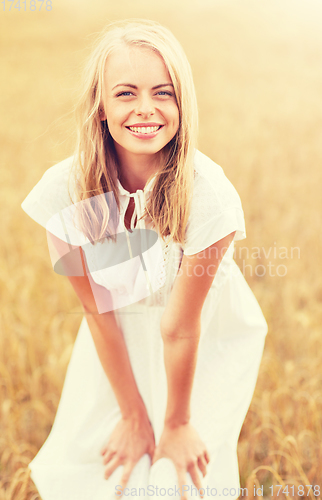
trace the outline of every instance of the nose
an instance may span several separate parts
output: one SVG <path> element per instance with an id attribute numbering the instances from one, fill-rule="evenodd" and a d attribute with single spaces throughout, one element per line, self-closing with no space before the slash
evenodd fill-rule
<path id="1" fill-rule="evenodd" d="M 140 115 L 149 116 L 154 114 L 154 108 L 153 101 L 151 97 L 147 95 L 141 95 L 138 99 L 135 111 L 137 115 Z"/>

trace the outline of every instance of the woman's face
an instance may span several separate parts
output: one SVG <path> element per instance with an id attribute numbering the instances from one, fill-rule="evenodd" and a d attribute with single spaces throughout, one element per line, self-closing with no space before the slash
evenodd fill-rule
<path id="1" fill-rule="evenodd" d="M 101 120 L 107 120 L 108 128 L 113 139 L 117 153 L 128 153 L 135 155 L 154 156 L 174 137 L 179 127 L 179 112 L 170 75 L 161 57 L 151 49 L 132 46 L 124 46 L 113 51 L 107 59 L 104 78 L 104 111 L 101 115 Z"/>

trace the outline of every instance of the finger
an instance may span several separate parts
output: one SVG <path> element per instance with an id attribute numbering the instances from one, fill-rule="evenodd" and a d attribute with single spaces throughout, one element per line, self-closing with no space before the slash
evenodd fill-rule
<path id="1" fill-rule="evenodd" d="M 155 453 L 156 447 L 154 443 L 152 446 L 151 444 L 151 446 L 148 453 L 150 455 L 151 459 L 152 459 Z"/>
<path id="2" fill-rule="evenodd" d="M 188 488 L 188 486 L 186 480 L 186 471 L 184 467 L 180 468 L 177 468 L 178 481 L 179 487 L 179 491 L 181 495 L 181 500 L 188 500 L 187 494 Z"/>
<path id="3" fill-rule="evenodd" d="M 102 455 L 104 455 L 107 450 L 108 446 L 107 448 L 107 445 L 105 445 L 101 448 L 100 453 Z"/>
<path id="4" fill-rule="evenodd" d="M 156 447 L 154 451 L 152 461 L 152 465 L 158 460 L 163 457 L 162 456 L 159 452 L 159 449 Z"/>
<path id="5" fill-rule="evenodd" d="M 105 470 L 104 477 L 106 479 L 108 479 L 116 469 L 120 464 L 121 466 L 121 461 L 119 457 L 120 456 L 115 455 L 109 463 Z"/>
<path id="6" fill-rule="evenodd" d="M 103 460 L 103 464 L 106 465 L 107 465 L 107 464 L 113 457 L 116 453 L 116 451 L 112 450 L 108 450 L 104 456 Z"/>
<path id="7" fill-rule="evenodd" d="M 126 486 L 128 482 L 135 464 L 133 462 L 129 462 L 124 466 L 123 471 L 123 472 L 120 483 L 120 490 L 118 490 L 123 492 L 123 491 Z"/>
<path id="8" fill-rule="evenodd" d="M 150 457 L 152 462 L 153 462 L 153 458 L 155 453 L 155 447 L 153 446 L 151 446 L 147 452 Z"/>
<path id="9" fill-rule="evenodd" d="M 201 479 L 198 470 L 197 463 L 196 463 L 189 467 L 189 473 L 194 484 L 198 490 L 198 491 L 201 490 L 200 493 L 200 495 L 203 499 L 203 489 Z"/>
<path id="10" fill-rule="evenodd" d="M 198 466 L 201 471 L 203 475 L 203 478 L 207 473 L 207 463 L 205 458 L 203 454 L 202 456 L 198 457 Z"/>
<path id="11" fill-rule="evenodd" d="M 206 449 L 204 453 L 205 457 L 205 458 L 208 464 L 210 461 L 210 456 L 207 450 Z"/>

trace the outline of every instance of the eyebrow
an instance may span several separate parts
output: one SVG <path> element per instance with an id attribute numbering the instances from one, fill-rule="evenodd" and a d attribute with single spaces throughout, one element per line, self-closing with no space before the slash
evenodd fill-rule
<path id="1" fill-rule="evenodd" d="M 113 91 L 116 87 L 123 86 L 128 87 L 136 89 L 139 88 L 135 85 L 127 83 L 121 83 L 123 84 L 118 84 L 114 87 L 112 89 Z M 164 84 L 160 84 L 153 87 L 152 88 L 153 90 L 156 89 L 163 87 L 170 86 L 174 87 L 172 83 L 168 83 Z"/>

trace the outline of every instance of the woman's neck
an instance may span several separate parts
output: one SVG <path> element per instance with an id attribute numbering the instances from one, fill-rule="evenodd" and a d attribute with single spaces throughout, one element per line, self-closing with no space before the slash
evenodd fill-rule
<path id="1" fill-rule="evenodd" d="M 131 193 L 135 192 L 139 189 L 143 190 L 150 176 L 157 172 L 159 167 L 158 155 L 154 155 L 151 162 L 151 155 L 138 155 L 130 154 L 125 150 L 120 151 L 116 148 L 119 166 L 119 180 L 124 188 Z"/>

